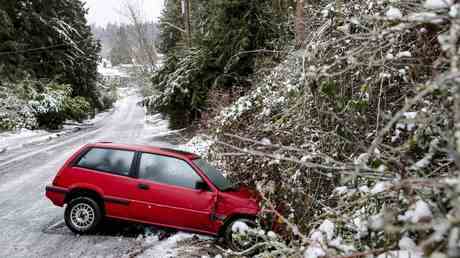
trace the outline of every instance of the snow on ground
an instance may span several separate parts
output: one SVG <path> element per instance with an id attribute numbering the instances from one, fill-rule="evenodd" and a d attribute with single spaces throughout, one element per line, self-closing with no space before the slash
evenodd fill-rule
<path id="1" fill-rule="evenodd" d="M 146 250 L 143 254 L 139 256 L 140 258 L 145 257 L 145 258 L 150 257 L 166 258 L 173 257 L 177 257 L 178 255 L 177 250 L 178 246 L 178 242 L 184 240 L 193 238 L 194 235 L 186 233 L 180 232 L 162 241 L 159 240 L 157 235 L 150 236 L 146 237 L 144 242 L 144 246 L 153 246 Z"/>
<path id="2" fill-rule="evenodd" d="M 98 65 L 98 73 L 106 77 L 128 77 L 128 75 L 127 74 L 123 72 L 118 69 L 110 67 L 105 67 L 102 65 Z"/>
<path id="3" fill-rule="evenodd" d="M 196 253 L 196 246 L 193 246 L 193 244 L 187 244 L 188 241 L 193 243 L 198 240 L 203 241 L 210 240 L 213 238 L 206 236 L 181 232 L 179 232 L 163 240 L 159 240 L 158 235 L 151 235 L 144 238 L 142 246 L 145 250 L 143 253 L 135 257 L 144 258 L 152 257 L 161 258 L 186 257 L 188 252 Z"/>
<path id="4" fill-rule="evenodd" d="M 31 137 L 42 136 L 46 134 L 47 134 L 47 132 L 43 130 L 37 130 L 21 129 L 19 130 L 14 132 L 10 132 L 0 133 L 0 151 L 11 145 L 13 144 L 11 143 L 18 143 L 18 142 Z"/>
<path id="5" fill-rule="evenodd" d="M 94 118 L 84 120 L 82 123 L 83 124 L 94 124 L 101 121 L 102 120 L 108 116 L 112 111 L 113 110 L 108 110 L 110 111 L 101 112 L 97 114 L 96 114 Z M 64 128 L 66 128 L 66 125 L 64 125 Z"/>
<path id="6" fill-rule="evenodd" d="M 173 130 L 169 129 L 169 121 L 163 118 L 161 114 L 154 114 L 152 115 L 145 115 L 143 126 L 143 133 L 141 137 L 143 142 L 153 142 L 153 144 L 162 147 L 173 148 L 177 148 L 176 146 L 170 143 L 164 142 L 158 142 L 157 139 L 162 137 L 174 135 L 178 135 L 183 130 Z"/>
<path id="7" fill-rule="evenodd" d="M 21 148 L 26 145 L 38 143 L 50 140 L 58 137 L 62 134 L 58 132 L 56 133 L 52 133 L 42 130 L 31 130 L 23 128 L 17 131 L 11 132 L 0 133 L 0 153 L 11 150 Z"/>
<path id="8" fill-rule="evenodd" d="M 105 118 L 110 115 L 111 111 L 103 112 L 97 114 L 94 118 L 88 119 L 80 123 L 72 121 L 67 121 L 63 126 L 62 130 L 57 131 L 35 130 L 31 130 L 23 128 L 16 131 L 12 131 L 8 132 L 0 133 L 0 153 L 2 152 L 9 151 L 21 148 L 27 145 L 42 143 L 59 137 L 69 133 L 73 132 L 79 128 L 91 126 L 101 121 Z"/>

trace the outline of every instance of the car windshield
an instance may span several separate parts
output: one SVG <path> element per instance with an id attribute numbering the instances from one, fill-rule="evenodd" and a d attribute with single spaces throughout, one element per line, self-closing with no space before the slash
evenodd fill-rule
<path id="1" fill-rule="evenodd" d="M 224 191 L 235 189 L 235 186 L 230 180 L 223 176 L 221 172 L 206 162 L 205 160 L 201 159 L 197 159 L 193 161 L 206 175 L 213 183 L 219 190 Z"/>

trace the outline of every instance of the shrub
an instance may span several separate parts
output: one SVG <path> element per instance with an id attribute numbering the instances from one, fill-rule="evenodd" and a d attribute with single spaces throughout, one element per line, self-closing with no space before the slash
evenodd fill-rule
<path id="1" fill-rule="evenodd" d="M 90 113 L 91 115 L 92 109 L 90 104 L 85 98 L 81 97 L 74 97 L 76 98 L 67 97 L 64 101 L 64 107 L 62 112 L 64 113 L 64 117 L 68 119 L 75 120 L 79 122 L 81 122 L 88 117 Z"/>
<path id="2" fill-rule="evenodd" d="M 117 87 L 119 87 L 118 83 L 112 82 L 109 86 L 105 86 L 105 87 L 102 86 L 98 87 L 102 90 L 98 93 L 100 94 L 99 101 L 99 105 L 97 106 L 103 110 L 107 110 L 113 107 L 113 104 L 117 101 L 118 97 Z"/>

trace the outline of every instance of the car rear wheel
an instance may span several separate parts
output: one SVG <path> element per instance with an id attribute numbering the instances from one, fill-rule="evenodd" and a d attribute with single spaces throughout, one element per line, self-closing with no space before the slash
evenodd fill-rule
<path id="1" fill-rule="evenodd" d="M 71 200 L 68 204 L 65 210 L 65 221 L 70 230 L 78 234 L 86 234 L 94 232 L 99 224 L 101 220 L 102 216 L 101 209 L 98 203 L 92 199 L 88 197 L 78 197 Z"/>
<path id="2" fill-rule="evenodd" d="M 257 241 L 256 237 L 250 234 L 239 234 L 243 231 L 247 231 L 249 229 L 258 227 L 257 225 L 253 220 L 240 218 L 242 219 L 237 219 L 232 222 L 227 226 L 225 230 L 224 237 L 226 243 L 230 249 L 236 252 L 243 252 L 248 250 L 255 245 Z M 256 250 L 253 250 L 244 254 L 247 255 L 252 254 Z"/>

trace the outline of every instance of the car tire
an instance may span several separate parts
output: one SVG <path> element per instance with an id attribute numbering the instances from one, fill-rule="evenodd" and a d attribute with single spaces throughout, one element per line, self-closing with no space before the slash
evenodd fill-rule
<path id="1" fill-rule="evenodd" d="M 228 224 L 229 225 L 225 228 L 224 235 L 224 239 L 227 246 L 233 251 L 238 252 L 242 252 L 248 250 L 252 245 L 256 243 L 255 242 L 251 244 L 251 246 L 241 246 L 238 242 L 233 239 L 233 233 L 234 233 L 232 229 L 235 224 L 236 223 L 240 222 L 244 223 L 250 227 L 250 228 L 254 228 L 258 225 L 253 220 L 242 218 L 235 220 Z M 249 255 L 253 254 L 256 250 L 251 250 L 253 251 L 243 254 L 245 255 Z"/>
<path id="2" fill-rule="evenodd" d="M 66 224 L 71 231 L 77 234 L 88 234 L 94 232 L 100 223 L 102 218 L 102 214 L 100 205 L 95 201 L 91 198 L 87 197 L 78 197 L 71 200 L 66 207 L 64 216 Z"/>

